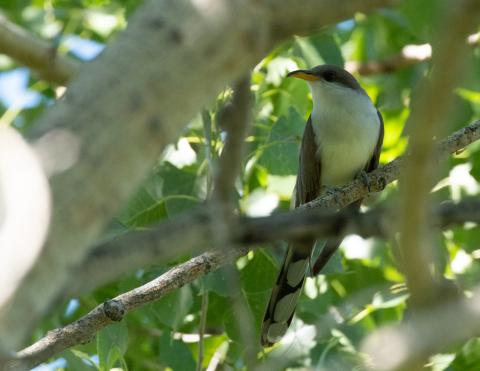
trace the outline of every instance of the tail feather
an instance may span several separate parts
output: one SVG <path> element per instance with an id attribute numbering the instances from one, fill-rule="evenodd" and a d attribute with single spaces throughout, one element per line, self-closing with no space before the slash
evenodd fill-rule
<path id="1" fill-rule="evenodd" d="M 310 253 L 307 253 L 302 249 L 295 248 L 291 245 L 287 253 L 270 298 L 262 325 L 261 336 L 261 342 L 263 346 L 271 346 L 285 334 L 292 320 L 298 299 L 301 293 L 306 274 L 310 256 Z"/>
<path id="2" fill-rule="evenodd" d="M 261 334 L 261 342 L 264 347 L 271 346 L 282 338 L 288 329 L 293 318 L 297 303 L 302 290 L 310 260 L 313 243 L 290 246 L 272 291 L 262 325 Z M 325 244 L 313 268 L 313 275 L 316 275 L 325 265 L 341 243 L 341 239 L 335 239 L 332 241 L 328 240 Z"/>

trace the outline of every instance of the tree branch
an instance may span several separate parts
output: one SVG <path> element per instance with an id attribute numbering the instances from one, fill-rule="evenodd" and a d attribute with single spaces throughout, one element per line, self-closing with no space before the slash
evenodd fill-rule
<path id="1" fill-rule="evenodd" d="M 400 250 L 403 259 L 401 263 L 411 295 L 410 299 L 413 307 L 427 306 L 445 296 L 428 266 L 434 261 L 428 226 L 428 212 L 430 205 L 429 193 L 434 182 L 437 177 L 438 161 L 436 157 L 434 138 L 443 135 L 447 127 L 454 96 L 452 90 L 461 77 L 468 48 L 463 41 L 477 26 L 480 15 L 480 3 L 472 0 L 461 0 L 451 7 L 445 7 L 445 20 L 439 27 L 433 63 L 434 67 L 428 78 L 424 79 L 418 90 L 418 99 L 413 106 L 409 124 L 412 129 L 407 150 L 410 154 L 405 163 L 405 171 L 400 179 L 401 198 L 399 203 L 400 241 Z"/>
<path id="2" fill-rule="evenodd" d="M 240 171 L 245 139 L 250 126 L 251 112 L 250 74 L 236 82 L 234 88 L 234 96 L 229 109 L 222 111 L 220 126 L 226 128 L 227 136 L 223 150 L 219 160 L 219 167 L 215 178 L 214 195 L 216 200 L 227 205 L 232 203 L 236 179 Z"/>
<path id="3" fill-rule="evenodd" d="M 56 49 L 50 44 L 29 34 L 29 33 L 7 19 L 3 16 L 0 16 L 0 53 L 8 55 L 19 63 L 28 67 L 35 71 L 39 77 L 55 84 L 64 85 L 75 75 L 79 68 L 80 64 L 78 61 L 58 54 Z"/>
<path id="4" fill-rule="evenodd" d="M 18 353 L 16 359 L 10 360 L 8 364 L 11 370 L 38 365 L 52 356 L 72 346 L 90 341 L 99 329 L 122 319 L 126 313 L 159 299 L 169 293 L 222 266 L 233 262 L 239 257 L 247 253 L 250 248 L 239 247 L 205 253 L 173 268 L 149 283 L 116 297 L 100 305 L 78 320 L 62 328 L 49 331 L 45 337 Z M 239 218 L 237 234 L 232 240 L 232 246 L 243 246 L 275 241 L 280 239 L 291 240 L 307 236 L 314 237 L 338 236 L 353 232 L 365 237 L 385 235 L 384 226 L 391 222 L 393 216 L 382 210 L 375 210 L 362 214 L 356 214 L 344 212 L 334 214 L 310 210 L 297 211 L 260 218 Z M 431 227 L 442 228 L 467 222 L 480 223 L 480 200 L 468 200 L 457 204 L 449 203 L 440 204 L 431 215 Z"/>
<path id="5" fill-rule="evenodd" d="M 216 233 L 215 228 L 210 218 L 219 210 L 209 210 L 205 207 L 198 211 L 161 224 L 152 230 L 137 232 L 132 232 L 122 237 L 96 246 L 74 275 L 75 279 L 69 284 L 68 295 L 88 290 L 113 280 L 135 269 L 160 261 L 164 262 L 177 257 L 184 253 L 190 253 L 209 246 Z M 337 210 L 367 195 L 368 189 L 361 180 L 354 180 L 331 194 L 326 194 L 286 214 L 299 214 L 306 210 L 316 209 L 321 210 Z M 439 158 L 458 151 L 480 138 L 480 120 L 459 130 L 438 143 L 437 154 Z M 397 179 L 403 166 L 405 158 L 402 156 L 373 172 L 368 174 L 371 191 L 376 192 L 383 190 L 385 186 Z M 275 234 L 280 239 L 284 238 L 280 235 L 284 228 L 278 228 Z M 234 221 L 230 224 L 235 228 L 238 224 Z M 116 267 L 105 271 L 105 266 Z M 235 229 L 232 229 L 230 239 L 235 233 Z M 171 250 L 170 246 L 177 246 Z"/>
<path id="6" fill-rule="evenodd" d="M 240 256 L 246 254 L 249 249 L 228 249 L 222 252 L 205 253 L 173 268 L 156 279 L 144 285 L 122 294 L 98 306 L 81 318 L 62 328 L 49 331 L 46 336 L 32 345 L 19 352 L 16 359 L 6 360 L 3 366 L 0 359 L 0 370 L 9 370 L 30 369 L 58 353 L 70 347 L 91 341 L 97 331 L 106 326 L 122 320 L 124 316 L 128 312 L 160 298 L 175 290 L 216 269 L 221 266 L 233 261 Z"/>
<path id="7" fill-rule="evenodd" d="M 219 166 L 215 178 L 213 203 L 218 207 L 211 214 L 211 225 L 215 227 L 215 233 L 210 241 L 214 248 L 222 250 L 232 248 L 230 232 L 234 222 L 234 209 L 235 181 L 241 172 L 241 168 L 245 139 L 251 122 L 251 77 L 249 73 L 235 83 L 233 99 L 229 109 L 224 109 L 220 119 L 219 125 L 226 129 L 227 138 L 219 160 Z M 229 298 L 237 320 L 241 342 L 241 346 L 244 350 L 247 368 L 254 369 L 258 349 L 252 344 L 251 340 L 254 336 L 254 323 L 245 298 L 242 293 L 237 268 L 228 267 L 225 271 L 226 284 L 230 293 Z"/>
<path id="8" fill-rule="evenodd" d="M 76 79 L 71 82 L 65 97 L 49 110 L 35 126 L 45 130 L 56 130 L 62 127 L 76 137 L 81 148 L 79 160 L 68 170 L 52 178 L 53 200 L 54 208 L 49 238 L 40 260 L 32 271 L 25 278 L 9 304 L 0 309 L 0 333 L 9 335 L 0 338 L 0 349 L 16 349 L 48 308 L 71 277 L 72 267 L 77 267 L 86 256 L 101 232 L 142 181 L 167 144 L 179 135 L 187 122 L 227 84 L 243 75 L 276 44 L 294 33 L 304 33 L 352 16 L 355 12 L 372 10 L 378 7 L 391 4 L 392 0 L 346 0 L 340 4 L 333 0 L 277 0 L 269 1 L 217 0 L 207 1 L 179 0 L 172 2 L 149 0 L 144 3 L 129 20 L 129 26 L 98 58 L 80 71 Z"/>
<path id="9" fill-rule="evenodd" d="M 40 252 L 47 235 L 51 207 L 50 202 L 50 195 L 47 178 L 37 157 L 31 148 L 14 128 L 0 126 L 0 247 L 0 306 L 7 302 L 15 290 L 22 276 L 30 270 Z"/>
<path id="10" fill-rule="evenodd" d="M 432 48 L 430 44 L 423 44 L 419 45 L 411 44 L 403 47 L 401 52 L 383 60 L 373 60 L 362 63 L 362 62 L 353 61 L 347 62 L 345 68 L 351 73 L 366 76 L 377 74 L 390 73 L 394 72 L 431 59 L 432 57 Z M 480 33 L 476 33 L 468 36 L 467 43 L 472 48 L 478 47 L 480 43 Z"/>
<path id="11" fill-rule="evenodd" d="M 411 361 L 428 354 L 435 354 L 446 350 L 452 345 L 480 335 L 480 287 L 476 287 L 470 299 L 461 298 L 455 301 L 442 304 L 421 312 L 399 325 L 385 327 L 366 337 L 362 344 L 361 349 L 370 356 L 375 370 L 388 371 L 403 369 L 409 370 Z"/>

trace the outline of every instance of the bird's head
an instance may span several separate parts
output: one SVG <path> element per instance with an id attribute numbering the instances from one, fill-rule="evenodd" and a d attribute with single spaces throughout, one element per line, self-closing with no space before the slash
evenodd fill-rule
<path id="1" fill-rule="evenodd" d="M 320 65 L 310 69 L 292 71 L 286 76 L 306 80 L 310 87 L 314 100 L 317 98 L 328 101 L 335 98 L 343 99 L 343 97 L 352 95 L 353 92 L 367 95 L 356 79 L 348 72 L 342 68 L 332 65 Z"/>

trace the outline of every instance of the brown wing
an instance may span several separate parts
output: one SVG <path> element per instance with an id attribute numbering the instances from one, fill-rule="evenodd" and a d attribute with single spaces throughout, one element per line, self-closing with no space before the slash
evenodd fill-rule
<path id="1" fill-rule="evenodd" d="M 384 134 L 384 125 L 383 118 L 380 112 L 377 109 L 377 114 L 379 118 L 380 124 L 380 128 L 379 135 L 375 149 L 373 155 L 371 159 L 365 168 L 366 173 L 373 171 L 377 168 L 379 164 L 379 160 L 383 144 Z"/>
<path id="2" fill-rule="evenodd" d="M 317 157 L 317 152 L 318 148 L 315 139 L 311 117 L 309 117 L 306 124 L 302 140 L 299 159 L 299 166 L 296 184 L 295 199 L 295 208 L 316 198 L 320 195 L 321 185 L 321 163 Z"/>
<path id="3" fill-rule="evenodd" d="M 271 296 L 268 304 L 262 325 L 261 336 L 261 343 L 265 346 L 270 346 L 286 332 L 292 320 L 298 298 L 301 292 L 311 251 L 315 243 L 314 239 L 307 239 L 291 244 L 285 257 L 275 285 L 272 290 Z M 306 124 L 302 140 L 299 159 L 299 166 L 295 194 L 295 207 L 312 200 L 319 196 L 321 187 L 321 165 L 317 158 L 317 146 L 315 142 L 311 118 L 309 118 Z"/>

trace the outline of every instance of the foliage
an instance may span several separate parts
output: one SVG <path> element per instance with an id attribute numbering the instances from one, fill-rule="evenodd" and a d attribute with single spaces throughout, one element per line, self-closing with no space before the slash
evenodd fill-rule
<path id="1" fill-rule="evenodd" d="M 311 98 L 305 83 L 295 79 L 284 79 L 287 71 L 323 63 L 342 65 L 347 61 L 362 62 L 385 59 L 400 52 L 405 45 L 430 42 L 438 8 L 446 2 L 436 0 L 422 1 L 408 0 L 395 10 L 383 10 L 368 16 L 361 14 L 308 37 L 296 37 L 270 53 L 255 68 L 252 75 L 252 90 L 254 94 L 253 121 L 241 178 L 237 184 L 238 206 L 245 214 L 260 215 L 288 208 L 297 168 L 298 150 L 304 123 L 311 108 Z M 307 367 L 329 370 L 346 370 L 361 366 L 364 357 L 357 346 L 365 335 L 382 326 L 400 321 L 407 313 L 407 295 L 389 243 L 385 241 L 349 238 L 321 276 L 307 280 L 291 331 L 277 347 L 258 354 L 260 363 L 274 359 L 284 362 L 282 367 Z M 106 370 L 114 366 L 132 370 L 164 369 L 194 370 L 198 357 L 198 333 L 202 295 L 209 295 L 203 367 L 207 367 L 215 356 L 225 369 L 245 369 L 247 361 L 238 328 L 249 324 L 239 324 L 226 271 L 219 270 L 127 316 L 123 323 L 105 328 L 97 336 L 96 342 L 76 347 L 60 355 L 67 370 L 95 369 Z M 231 92 L 227 90 L 203 114 L 193 119 L 181 139 L 166 151 L 145 183 L 131 199 L 106 233 L 113 234 L 146 227 L 190 210 L 210 195 L 212 171 L 223 145 L 224 133 L 218 122 L 219 112 L 231 100 Z M 11 2 L 2 1 L 2 9 L 9 18 L 32 33 L 50 40 L 60 51 L 80 59 L 89 59 L 92 46 L 100 50 L 114 34 L 126 26 L 128 16 L 140 2 L 135 0 L 36 0 Z M 381 159 L 384 164 L 402 153 L 407 142 L 403 131 L 418 82 L 431 67 L 428 61 L 390 73 L 358 78 L 382 112 L 385 122 L 385 144 Z M 282 248 L 265 248 L 240 259 L 235 267 L 239 274 L 240 291 L 254 320 L 251 325 L 257 335 L 264 310 L 283 252 Z M 471 289 L 480 278 L 480 270 L 476 261 L 479 256 L 480 234 L 478 229 L 454 228 L 438 234 L 438 255 L 443 262 L 445 276 L 456 281 L 465 290 Z M 68 323 L 84 314 L 96 305 L 126 290 L 140 285 L 159 275 L 171 266 L 171 262 L 161 266 L 150 267 L 68 303 L 49 316 L 35 332 L 35 338 L 39 338 L 48 330 Z M 478 195 L 480 178 L 480 147 L 476 145 L 449 160 L 436 190 L 440 198 L 460 199 L 468 195 Z M 54 88 L 28 74 L 28 86 L 20 87 L 22 94 L 35 94 L 31 103 L 22 103 L 17 114 L 6 113 L 13 104 L 2 97 L 1 114 L 20 130 L 26 132 L 54 98 Z M 480 116 L 480 50 L 472 50 L 469 74 L 456 91 L 457 109 L 451 123 L 452 130 L 469 123 Z M 449 349 L 448 354 L 431 358 L 435 370 L 477 370 L 480 348 L 478 338 Z M 3 55 L 0 59 L 0 80 L 14 72 L 29 73 Z M 375 203 L 389 203 L 398 191 L 394 184 L 384 192 Z M 205 141 L 205 128 L 209 130 L 210 142 Z"/>

